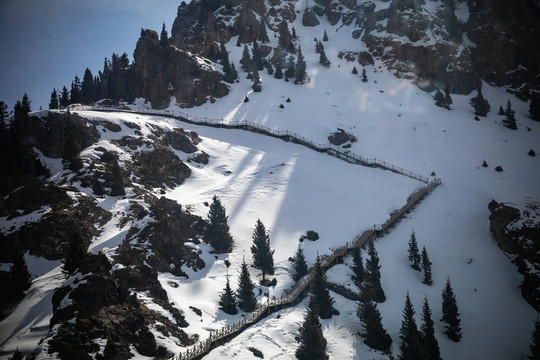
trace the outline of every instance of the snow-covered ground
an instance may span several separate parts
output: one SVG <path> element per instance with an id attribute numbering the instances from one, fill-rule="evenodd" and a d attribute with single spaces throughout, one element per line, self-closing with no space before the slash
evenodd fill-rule
<path id="1" fill-rule="evenodd" d="M 227 120 L 247 120 L 275 129 L 293 131 L 318 143 L 327 143 L 327 137 L 339 127 L 359 137 L 350 150 L 365 157 L 381 159 L 425 176 L 434 171 L 443 182 L 387 235 L 376 242 L 382 266 L 382 284 L 388 300 L 379 306 L 385 327 L 394 340 L 392 350 L 395 357 L 399 352 L 399 331 L 405 294 L 409 291 L 419 324 L 422 299 L 426 295 L 430 302 L 443 359 L 518 359 L 528 352 L 533 322 L 539 314 L 521 298 L 519 288 L 521 277 L 512 263 L 497 247 L 490 234 L 488 203 L 492 200 L 521 204 L 528 198 L 540 202 L 540 158 L 526 155 L 530 148 L 540 153 L 540 124 L 527 118 L 528 105 L 500 89 L 484 83 L 483 92 L 492 109 L 487 117 L 476 121 L 469 100 L 475 93 L 465 96 L 453 95 L 452 111 L 436 107 L 431 95 L 423 92 L 406 80 L 398 79 L 378 64 L 366 67 L 369 82 L 365 83 L 350 73 L 354 65 L 361 73 L 361 65 L 337 59 L 337 53 L 343 49 L 364 50 L 361 41 L 350 38 L 350 28 L 326 26 L 330 42 L 324 43 L 326 54 L 332 63 L 329 70 L 320 66 L 314 48 L 313 37 L 321 38 L 324 27 L 304 28 L 299 16 L 295 25 L 308 66 L 309 84 L 300 85 L 277 80 L 262 70 L 263 92 L 253 93 L 243 71 L 228 96 L 197 108 L 178 109 L 192 116 Z M 207 267 L 199 272 L 187 271 L 189 280 L 162 273 L 159 278 L 170 298 L 185 314 L 190 325 L 186 331 L 204 338 L 213 330 L 239 319 L 243 315 L 229 316 L 218 310 L 216 302 L 224 286 L 227 272 L 225 260 L 230 260 L 231 285 L 235 288 L 239 264 L 244 256 L 250 262 L 251 235 L 257 219 L 261 219 L 269 231 L 275 255 L 277 287 L 260 289 L 272 296 L 278 296 L 291 285 L 289 257 L 294 254 L 300 235 L 309 230 L 316 230 L 322 239 L 303 243 L 309 264 L 313 264 L 316 254 L 329 253 L 329 249 L 343 245 L 371 226 L 384 222 L 390 213 L 404 204 L 408 195 L 423 183 L 387 171 L 353 165 L 297 145 L 245 131 L 208 128 L 180 123 L 167 118 L 121 113 L 79 112 L 84 116 L 139 123 L 159 122 L 163 126 L 177 126 L 196 131 L 204 140 L 197 146 L 211 156 L 206 166 L 191 166 L 193 175 L 183 184 L 165 195 L 199 215 L 206 216 L 208 209 L 203 203 L 218 195 L 226 208 L 235 243 L 233 253 L 214 257 L 206 245 L 199 245 Z M 303 321 L 307 300 L 295 307 L 285 309 L 266 318 L 205 357 L 209 359 L 253 358 L 248 346 L 262 350 L 266 359 L 292 359 L 297 345 L 298 328 Z M 330 359 L 384 359 L 388 357 L 370 350 L 356 334 L 361 330 L 354 302 L 333 293 L 340 315 L 322 322 Z M 29 324 L 43 318 L 24 316 L 40 309 L 50 309 L 50 297 L 56 273 L 51 272 L 37 278 L 30 290 L 31 295 L 1 324 L 0 341 L 5 350 L 23 346 L 32 350 L 38 343 L 29 330 Z M 447 277 L 451 279 L 461 314 L 464 339 L 454 344 L 441 333 L 441 292 Z M 433 263 L 433 286 L 421 284 L 421 276 L 408 265 L 406 252 L 409 235 L 414 228 L 420 246 L 425 245 Z M 112 221 L 94 245 L 94 251 L 104 248 L 114 249 L 128 230 L 115 228 Z M 518 122 L 518 131 L 502 127 L 498 109 L 511 100 Z M 350 272 L 345 265 L 329 270 L 331 280 L 351 287 Z M 242 48 L 235 47 L 234 37 L 228 46 L 231 59 L 238 68 Z M 121 212 L 125 205 L 110 198 L 103 201 L 103 207 Z M 182 350 L 177 345 L 167 343 L 171 350 Z M 202 310 L 202 316 L 197 315 L 189 306 Z M 486 169 L 480 165 L 484 159 L 490 164 Z M 39 291 L 47 294 L 39 302 Z M 498 165 L 502 166 L 503 172 L 493 170 Z M 251 268 L 254 279 L 259 273 Z M 247 94 L 250 102 L 242 102 Z M 2 222 L 2 229 L 11 228 Z"/>

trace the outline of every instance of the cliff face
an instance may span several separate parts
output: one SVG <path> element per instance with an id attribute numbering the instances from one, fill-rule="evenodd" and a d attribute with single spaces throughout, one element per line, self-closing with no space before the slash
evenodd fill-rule
<path id="1" fill-rule="evenodd" d="M 515 255 L 514 262 L 518 267 L 519 272 L 525 276 L 521 287 L 522 296 L 538 311 L 540 311 L 540 267 L 540 204 L 529 202 L 522 210 L 515 207 L 502 203 L 498 203 L 493 200 L 488 207 L 491 213 L 490 218 L 490 226 L 493 236 L 501 250 L 511 255 Z"/>
<path id="2" fill-rule="evenodd" d="M 161 46 L 156 32 L 151 30 L 145 30 L 138 41 L 134 54 L 133 77 L 134 96 L 148 99 L 155 108 L 165 108 L 169 105 L 171 96 L 175 96 L 178 104 L 185 107 L 191 107 L 195 105 L 200 105 L 214 98 L 219 98 L 228 94 L 228 88 L 222 81 L 222 74 L 211 66 L 211 62 L 194 55 L 173 45 Z"/>

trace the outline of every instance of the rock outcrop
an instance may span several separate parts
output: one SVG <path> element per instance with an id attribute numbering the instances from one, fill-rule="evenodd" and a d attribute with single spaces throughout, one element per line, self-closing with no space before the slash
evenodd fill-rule
<path id="1" fill-rule="evenodd" d="M 521 287 L 522 296 L 538 311 L 540 310 L 540 204 L 531 202 L 526 205 L 524 209 L 520 209 L 503 203 L 497 203 L 494 199 L 488 206 L 491 213 L 490 218 L 490 226 L 492 234 L 501 250 L 507 253 L 515 256 L 513 261 L 518 267 L 519 272 L 525 276 Z"/>

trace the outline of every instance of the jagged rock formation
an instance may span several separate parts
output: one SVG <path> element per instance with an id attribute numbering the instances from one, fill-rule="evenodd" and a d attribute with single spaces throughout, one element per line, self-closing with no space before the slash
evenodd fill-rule
<path id="1" fill-rule="evenodd" d="M 499 247 L 505 252 L 515 256 L 513 261 L 518 267 L 519 272 L 525 276 L 521 287 L 522 296 L 538 311 L 540 311 L 540 264 L 540 205 L 537 203 L 529 202 L 523 210 L 503 203 L 497 203 L 494 199 L 488 206 L 491 213 L 490 218 L 490 225 L 491 231 Z"/>

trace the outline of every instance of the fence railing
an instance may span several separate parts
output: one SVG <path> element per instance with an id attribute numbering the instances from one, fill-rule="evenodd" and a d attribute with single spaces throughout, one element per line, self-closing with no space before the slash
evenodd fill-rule
<path id="1" fill-rule="evenodd" d="M 226 121 L 223 119 L 211 119 L 204 117 L 196 118 L 177 110 L 158 110 L 141 107 L 113 106 L 101 106 L 80 106 L 72 108 L 72 110 L 85 110 L 127 112 L 140 114 L 155 115 L 170 117 L 185 122 L 205 126 L 235 129 L 242 129 L 260 133 L 285 140 L 294 142 L 299 144 L 321 152 L 325 152 L 347 162 L 366 166 L 382 168 L 414 179 L 425 183 L 429 183 L 429 178 L 413 173 L 413 172 L 375 158 L 369 159 L 329 143 L 323 144 L 317 143 L 298 134 L 287 130 L 277 130 L 255 123 L 246 120 L 236 121 Z"/>
<path id="2" fill-rule="evenodd" d="M 213 120 L 206 118 L 194 118 L 178 111 L 166 110 L 156 110 L 144 108 L 125 108 L 98 106 L 81 106 L 72 110 L 82 110 L 117 111 L 165 116 L 195 124 L 216 127 L 243 129 L 259 132 L 271 136 L 293 141 L 321 152 L 325 152 L 344 160 L 353 163 L 384 168 L 418 180 L 427 184 L 409 196 L 406 204 L 398 210 L 392 213 L 389 219 L 380 225 L 375 225 L 342 247 L 333 250 L 331 254 L 321 256 L 321 265 L 326 270 L 332 266 L 352 248 L 363 247 L 368 241 L 373 240 L 383 234 L 407 212 L 435 187 L 442 183 L 440 179 L 434 178 L 431 182 L 426 178 L 401 168 L 376 159 L 368 159 L 356 154 L 342 151 L 339 147 L 329 144 L 319 144 L 292 132 L 274 130 L 255 123 L 251 123 L 246 120 L 226 122 L 222 120 Z M 184 351 L 174 356 L 172 360 L 191 360 L 199 357 L 208 352 L 214 344 L 219 344 L 235 334 L 239 333 L 248 326 L 255 323 L 266 313 L 278 308 L 295 304 L 301 296 L 305 294 L 314 277 L 314 268 L 312 267 L 305 276 L 298 281 L 279 298 L 275 299 L 268 298 L 266 302 L 259 303 L 253 312 L 244 316 L 238 321 L 211 332 L 207 338 L 199 341 Z"/>

